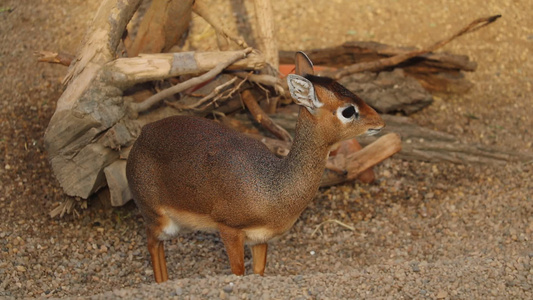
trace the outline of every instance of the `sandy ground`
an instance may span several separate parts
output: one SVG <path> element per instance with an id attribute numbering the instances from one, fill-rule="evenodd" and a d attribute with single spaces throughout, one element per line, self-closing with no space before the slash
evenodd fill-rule
<path id="1" fill-rule="evenodd" d="M 153 285 L 142 221 L 133 203 L 111 211 L 95 199 L 89 203 L 89 208 L 62 219 L 50 219 L 46 214 L 65 198 L 50 171 L 43 145 L 43 134 L 63 88 L 60 82 L 66 71 L 65 67 L 36 63 L 32 52 L 42 50 L 75 52 L 100 1 L 58 1 L 5 0 L 0 6 L 0 297 L 79 297 L 101 294 L 98 298 L 143 298 L 161 296 L 184 298 L 276 299 L 373 298 L 488 299 L 533 299 L 533 197 L 532 164 L 515 163 L 502 166 L 462 165 L 403 161 L 393 158 L 376 167 L 377 181 L 369 185 L 357 183 L 321 190 L 290 232 L 270 245 L 266 277 L 248 276 L 239 278 L 231 275 L 222 243 L 216 235 L 197 233 L 186 234 L 168 243 L 166 249 L 171 282 L 158 286 Z M 533 33 L 530 1 L 374 1 L 285 1 L 274 2 L 280 48 L 290 50 L 333 46 L 349 40 L 372 40 L 390 44 L 422 46 L 448 35 L 475 18 L 495 14 L 504 15 L 496 24 L 454 42 L 443 50 L 469 56 L 479 64 L 476 72 L 466 75 L 475 85 L 468 93 L 459 95 L 438 95 L 433 105 L 412 116 L 419 124 L 456 135 L 463 142 L 498 146 L 521 152 L 532 152 L 533 101 L 531 97 Z M 233 13 L 229 7 L 219 15 L 246 23 L 246 16 Z M 313 234 L 319 223 L 335 219 L 354 227 L 353 231 L 330 221 Z M 247 1 L 248 21 L 253 22 L 254 10 Z"/>

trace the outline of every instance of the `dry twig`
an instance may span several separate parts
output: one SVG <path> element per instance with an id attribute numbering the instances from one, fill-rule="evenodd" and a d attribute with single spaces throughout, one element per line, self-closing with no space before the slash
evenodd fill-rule
<path id="1" fill-rule="evenodd" d="M 38 57 L 38 61 L 41 62 L 60 64 L 68 67 L 75 58 L 73 55 L 62 52 L 40 51 L 39 52 L 35 52 L 35 55 L 39 56 Z"/>
<path id="2" fill-rule="evenodd" d="M 335 219 L 331 219 L 323 222 L 316 226 L 315 230 L 312 232 L 311 236 L 314 236 L 321 226 L 327 223 L 335 223 L 351 231 L 355 231 L 355 228 L 340 221 Z"/>

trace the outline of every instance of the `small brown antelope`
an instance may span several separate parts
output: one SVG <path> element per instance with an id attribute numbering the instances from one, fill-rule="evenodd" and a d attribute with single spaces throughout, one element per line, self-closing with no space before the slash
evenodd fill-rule
<path id="1" fill-rule="evenodd" d="M 182 116 L 170 117 L 145 126 L 130 153 L 127 166 L 127 177 L 137 205 L 144 218 L 147 230 L 147 242 L 156 282 L 160 283 L 168 279 L 164 250 L 164 241 L 176 236 L 181 229 L 204 230 L 218 230 L 227 252 L 232 272 L 237 275 L 244 275 L 244 243 L 251 245 L 254 273 L 263 275 L 266 264 L 267 242 L 289 230 L 314 196 L 318 188 L 330 149 L 334 144 L 361 134 L 376 134 L 385 125 L 381 117 L 358 97 L 330 78 L 314 76 L 312 62 L 300 51 L 296 56 L 296 74 L 288 75 L 288 84 L 291 95 L 296 103 L 301 105 L 294 142 L 288 156 L 282 159 L 275 156 L 260 142 L 210 120 Z"/>

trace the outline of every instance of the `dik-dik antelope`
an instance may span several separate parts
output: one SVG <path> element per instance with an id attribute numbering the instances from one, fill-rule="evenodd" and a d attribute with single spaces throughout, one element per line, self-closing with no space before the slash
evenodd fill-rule
<path id="1" fill-rule="evenodd" d="M 127 177 L 136 204 L 144 218 L 147 231 L 147 242 L 156 282 L 165 282 L 168 278 L 164 249 L 164 241 L 176 236 L 182 229 L 197 230 L 218 230 L 227 252 L 232 272 L 237 275 L 243 275 L 245 271 L 244 258 L 244 243 L 251 246 L 253 261 L 253 272 L 262 275 L 265 269 L 268 241 L 288 231 L 314 196 L 318 188 L 330 149 L 335 144 L 362 134 L 377 134 L 385 124 L 379 115 L 358 97 L 332 79 L 314 75 L 312 63 L 304 53 L 296 53 L 296 74 L 288 74 L 288 86 L 294 102 L 301 106 L 292 149 L 286 158 L 277 158 L 260 142 L 208 119 L 180 116 L 170 117 L 145 126 L 130 152 L 127 167 Z"/>

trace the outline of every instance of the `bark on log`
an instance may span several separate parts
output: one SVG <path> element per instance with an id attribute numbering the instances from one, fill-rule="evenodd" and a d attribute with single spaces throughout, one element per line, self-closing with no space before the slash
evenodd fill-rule
<path id="1" fill-rule="evenodd" d="M 384 71 L 377 74 L 368 72 L 355 74 L 342 78 L 339 82 L 355 94 L 361 97 L 368 104 L 381 113 L 390 113 L 401 112 L 405 114 L 411 114 L 427 106 L 434 101 L 430 93 L 426 91 L 418 81 L 412 77 L 406 76 L 404 70 L 398 68 L 391 71 Z"/>

